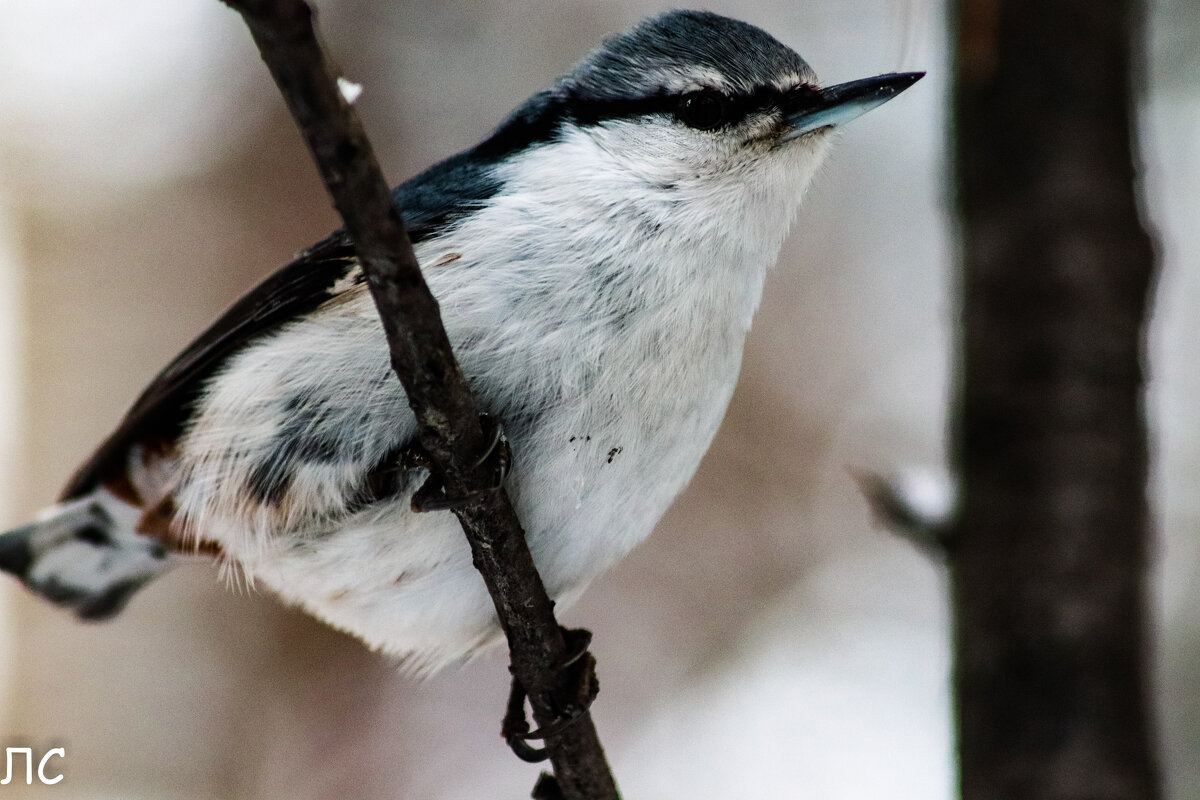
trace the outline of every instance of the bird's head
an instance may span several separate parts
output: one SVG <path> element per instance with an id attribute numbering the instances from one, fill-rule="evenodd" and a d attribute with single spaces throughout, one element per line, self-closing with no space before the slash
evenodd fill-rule
<path id="1" fill-rule="evenodd" d="M 622 186 L 635 195 L 680 207 L 708 203 L 716 212 L 723 204 L 742 216 L 754 208 L 728 206 L 748 198 L 763 206 L 780 210 L 789 221 L 802 192 L 823 158 L 831 131 L 891 98 L 918 80 L 923 73 L 888 74 L 822 89 L 808 64 L 794 51 L 754 25 L 706 12 L 674 11 L 647 20 L 604 43 L 546 91 L 532 97 L 480 149 L 480 154 L 523 153 L 545 146 L 560 148 L 545 160 L 569 172 L 581 192 Z"/>

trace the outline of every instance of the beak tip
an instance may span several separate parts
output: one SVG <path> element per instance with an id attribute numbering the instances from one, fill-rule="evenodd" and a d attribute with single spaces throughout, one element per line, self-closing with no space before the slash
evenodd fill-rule
<path id="1" fill-rule="evenodd" d="M 886 80 L 893 95 L 901 93 L 909 88 L 925 76 L 927 72 L 921 71 L 916 72 L 894 73 L 890 75 L 880 76 L 880 78 Z"/>
<path id="2" fill-rule="evenodd" d="M 837 85 L 819 90 L 820 100 L 818 104 L 797 111 L 789 120 L 793 126 L 791 138 L 825 127 L 838 127 L 889 101 L 924 77 L 926 73 L 922 72 L 890 73 Z"/>

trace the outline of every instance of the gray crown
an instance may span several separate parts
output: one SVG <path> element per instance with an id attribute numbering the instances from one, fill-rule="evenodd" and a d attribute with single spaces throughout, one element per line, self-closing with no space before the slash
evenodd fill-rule
<path id="1" fill-rule="evenodd" d="M 733 94 L 749 93 L 765 85 L 785 86 L 799 81 L 815 83 L 815 73 L 797 53 L 758 27 L 709 12 L 676 10 L 648 19 L 628 31 L 608 39 L 559 81 L 559 87 L 572 89 L 579 96 L 603 100 L 642 97 L 659 90 L 674 92 L 694 88 L 697 82 Z"/>

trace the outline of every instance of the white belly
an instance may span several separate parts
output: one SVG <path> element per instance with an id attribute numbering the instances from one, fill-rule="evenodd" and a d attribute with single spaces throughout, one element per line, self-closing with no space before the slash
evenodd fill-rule
<path id="1" fill-rule="evenodd" d="M 185 515 L 198 534 L 217 541 L 248 577 L 380 650 L 410 659 L 413 669 L 434 669 L 481 646 L 499 633 L 493 607 L 456 518 L 450 512 L 412 513 L 409 499 L 421 473 L 415 473 L 408 489 L 386 501 L 345 515 L 337 511 L 371 460 L 397 443 L 389 440 L 366 446 L 373 432 L 390 431 L 395 439 L 411 438 L 415 426 L 396 379 L 387 367 L 387 355 L 371 301 L 364 293 L 353 301 L 363 313 L 348 316 L 344 307 L 329 312 L 359 323 L 330 325 L 319 316 L 279 333 L 297 340 L 285 348 L 279 340 L 240 355 L 218 380 L 183 447 L 190 477 L 181 493 Z M 515 462 L 507 484 L 548 591 L 561 604 L 571 602 L 588 582 L 644 538 L 694 472 L 719 424 L 737 376 L 741 342 L 706 357 L 707 371 L 698 375 L 668 347 L 662 360 L 638 353 L 582 374 L 573 360 L 571 376 L 546 375 L 540 385 L 554 390 L 517 393 L 488 370 L 494 355 L 467 356 L 463 363 L 485 409 L 505 420 Z M 346 439 L 346 459 L 309 465 L 296 469 L 283 509 L 264 508 L 248 500 L 241 486 L 257 461 L 274 457 L 291 397 L 302 396 L 325 408 L 321 419 Z M 213 459 L 214 441 L 223 438 L 227 459 Z M 550 371 L 562 360 L 542 357 L 543 369 Z"/>

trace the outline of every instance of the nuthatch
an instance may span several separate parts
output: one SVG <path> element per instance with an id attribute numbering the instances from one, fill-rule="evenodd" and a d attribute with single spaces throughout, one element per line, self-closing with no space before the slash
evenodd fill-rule
<path id="1" fill-rule="evenodd" d="M 549 88 L 530 97 L 487 139 L 397 187 L 394 197 L 465 374 L 484 410 L 503 421 L 516 458 L 506 483 L 548 591 L 562 605 L 646 536 L 698 467 L 730 401 L 752 317 L 804 190 L 829 147 L 832 130 L 910 87 L 922 74 L 890 74 L 821 89 L 805 60 L 757 27 L 709 13 L 677 10 L 651 19 L 607 41 Z M 236 303 L 151 383 L 120 424 L 38 521 L 0 536 L 0 564 L 34 591 L 88 619 L 112 615 L 141 586 L 191 552 L 215 556 L 290 602 L 421 670 L 434 669 L 499 637 L 494 609 L 453 514 L 413 512 L 412 499 L 428 473 L 407 459 L 417 425 L 391 368 L 386 340 L 348 235 L 339 231 L 303 253 Z"/>

